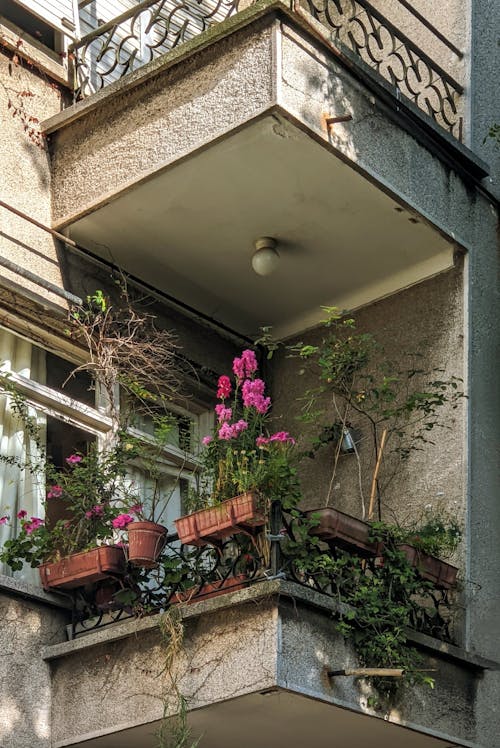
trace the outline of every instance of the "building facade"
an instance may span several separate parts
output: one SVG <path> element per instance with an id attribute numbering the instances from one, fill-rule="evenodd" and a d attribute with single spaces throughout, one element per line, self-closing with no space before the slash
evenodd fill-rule
<path id="1" fill-rule="evenodd" d="M 324 306 L 353 311 L 359 332 L 373 336 L 397 373 L 413 367 L 462 384 L 467 397 L 440 410 L 443 427 L 394 470 L 378 510 L 383 521 L 413 522 L 432 504 L 458 520 L 464 536 L 454 556 L 461 584 L 451 593 L 452 625 L 445 641 L 421 631 L 408 631 L 408 645 L 417 648 L 436 685 L 407 687 L 396 701 L 380 706 L 370 679 L 330 673 L 360 666 L 353 647 L 332 624 L 342 615 L 334 596 L 285 573 L 276 557 L 254 585 L 181 607 L 185 639 L 166 669 L 161 615 L 104 617 L 103 626 L 81 620 L 73 595 L 44 592 L 35 569 L 4 570 L 0 582 L 2 656 L 0 743 L 4 748 L 156 746 L 167 717 L 178 712 L 181 692 L 191 734 L 183 744 L 172 727 L 160 745 L 255 746 L 333 745 L 497 748 L 500 723 L 499 616 L 500 506 L 498 500 L 500 397 L 497 379 L 500 308 L 498 290 L 498 146 L 488 132 L 498 121 L 498 46 L 494 31 L 500 9 L 487 0 L 448 0 L 437 10 L 425 2 L 377 0 L 225 2 L 22 0 L 0 4 L 1 159 L 0 230 L 0 361 L 35 413 L 54 461 L 94 443 L 104 445 L 111 428 L 107 413 L 84 377 L 67 378 L 86 354 L 67 334 L 68 309 L 99 289 L 112 293 L 118 270 L 138 296 L 145 296 L 160 324 L 176 332 L 190 397 L 175 407 L 178 439 L 163 454 L 167 483 L 180 459 L 183 423 L 190 424 L 190 454 L 211 422 L 214 382 L 268 325 L 277 341 L 315 345 L 321 341 Z M 357 455 L 341 457 L 332 480 L 332 450 L 326 447 L 300 466 L 304 510 L 327 505 L 364 519 L 372 485 L 374 454 L 362 428 Z M 307 367 L 281 350 L 262 364 L 270 387 L 275 425 L 310 444 L 313 426 L 297 420 L 305 393 L 316 385 Z M 0 513 L 13 516 L 22 506 L 38 517 L 46 489 L 2 463 Z M 4 394 L 1 405 L 1 454 L 22 458 L 31 448 Z M 273 238 L 279 258 L 272 274 L 262 277 L 251 268 L 258 241 Z M 184 506 L 181 489 L 173 495 L 166 515 L 169 528 Z M 335 403 L 325 398 L 320 407 L 335 422 Z M 196 469 L 196 453 L 191 466 L 183 464 L 187 484 Z M 17 530 L 2 526 L 2 543 Z M 134 480 L 148 483 L 140 465 Z"/>

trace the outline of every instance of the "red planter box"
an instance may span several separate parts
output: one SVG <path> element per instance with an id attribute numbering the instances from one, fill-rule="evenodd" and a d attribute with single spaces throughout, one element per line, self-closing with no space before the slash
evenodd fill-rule
<path id="1" fill-rule="evenodd" d="M 363 521 L 330 507 L 307 511 L 307 517 L 317 516 L 320 522 L 310 530 L 310 534 L 344 550 L 354 551 L 359 555 L 374 556 L 379 553 L 381 544 L 369 541 L 370 525 Z"/>
<path id="2" fill-rule="evenodd" d="M 416 568 L 423 579 L 430 581 L 438 588 L 445 589 L 449 589 L 455 587 L 458 569 L 450 564 L 435 557 L 424 553 L 411 545 L 403 544 L 398 546 L 398 549 L 402 551 L 411 565 Z"/>
<path id="3" fill-rule="evenodd" d="M 243 589 L 248 581 L 246 574 L 241 574 L 213 583 L 208 583 L 199 588 L 194 587 L 183 592 L 176 593 L 172 598 L 171 602 L 177 603 L 188 602 L 186 603 L 196 602 L 202 599 L 206 599 Z"/>
<path id="4" fill-rule="evenodd" d="M 125 571 L 126 561 L 123 549 L 115 546 L 101 546 L 90 550 L 70 555 L 56 562 L 42 564 L 39 569 L 42 585 L 45 590 L 54 589 L 72 589 L 104 579 L 111 575 L 122 575 Z"/>
<path id="5" fill-rule="evenodd" d="M 201 546 L 213 541 L 217 541 L 237 532 L 264 525 L 266 520 L 261 498 L 254 492 L 247 492 L 234 498 L 224 501 L 220 505 L 197 511 L 175 520 L 178 536 L 183 544 Z"/>

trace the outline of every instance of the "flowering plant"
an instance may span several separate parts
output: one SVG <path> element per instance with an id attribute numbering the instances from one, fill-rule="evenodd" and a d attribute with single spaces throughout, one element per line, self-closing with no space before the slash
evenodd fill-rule
<path id="1" fill-rule="evenodd" d="M 126 464 L 134 448 L 126 439 L 120 438 L 112 450 L 100 453 L 93 444 L 86 455 L 74 454 L 67 456 L 65 469 L 57 470 L 43 457 L 38 465 L 29 465 L 32 471 L 39 470 L 47 488 L 44 503 L 46 520 L 36 517 L 28 517 L 26 510 L 22 509 L 13 518 L 6 514 L 0 518 L 0 524 L 17 523 L 18 535 L 14 538 L 6 541 L 0 554 L 0 560 L 6 563 L 14 570 L 21 570 L 24 561 L 35 567 L 41 563 L 117 540 L 120 531 L 133 521 L 142 508 L 130 484 L 126 479 Z M 60 519 L 52 519 L 58 515 Z"/>
<path id="2" fill-rule="evenodd" d="M 196 494 L 192 503 L 192 509 L 213 505 L 249 490 L 255 490 L 270 500 L 279 499 L 289 506 L 296 504 L 300 497 L 296 472 L 291 462 L 296 440 L 286 431 L 271 432 L 269 428 L 271 399 L 266 393 L 266 383 L 258 375 L 258 363 L 253 350 L 244 350 L 241 355 L 233 360 L 234 381 L 227 375 L 219 376 L 217 394 L 219 401 L 215 407 L 216 420 L 212 435 L 203 438 L 202 466 Z"/>

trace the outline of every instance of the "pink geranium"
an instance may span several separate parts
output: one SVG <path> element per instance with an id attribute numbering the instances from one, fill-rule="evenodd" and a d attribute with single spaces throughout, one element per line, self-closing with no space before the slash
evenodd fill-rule
<path id="1" fill-rule="evenodd" d="M 8 523 L 9 519 L 10 518 L 6 515 L 2 516 L 4 517 L 0 517 L 0 525 L 3 525 Z"/>
<path id="2" fill-rule="evenodd" d="M 126 527 L 126 526 L 134 521 L 134 517 L 129 514 L 121 514 L 112 520 L 112 524 L 113 528 L 118 529 L 122 529 Z"/>
<path id="3" fill-rule="evenodd" d="M 208 435 L 206 436 L 204 436 L 202 440 L 202 444 L 205 446 L 207 446 L 213 441 L 213 437 Z"/>
<path id="4" fill-rule="evenodd" d="M 83 460 L 82 456 L 75 454 L 73 454 L 66 458 L 66 462 L 71 465 L 74 465 L 79 463 Z"/>
<path id="5" fill-rule="evenodd" d="M 29 535 L 34 531 L 39 528 L 39 527 L 44 525 L 44 520 L 36 517 L 31 517 L 31 521 L 30 522 L 25 524 L 24 528 L 27 534 Z"/>
<path id="6" fill-rule="evenodd" d="M 27 511 L 25 510 L 20 510 L 16 515 L 18 519 L 24 519 L 27 515 Z"/>
<path id="7" fill-rule="evenodd" d="M 280 431 L 275 433 L 270 436 L 269 441 L 274 442 L 278 441 L 278 442 L 294 444 L 296 443 L 294 438 L 290 436 L 289 432 L 284 431 Z"/>
<path id="8" fill-rule="evenodd" d="M 48 499 L 55 498 L 59 498 L 61 497 L 63 492 L 63 488 L 59 485 L 52 485 L 47 493 L 47 497 Z"/>

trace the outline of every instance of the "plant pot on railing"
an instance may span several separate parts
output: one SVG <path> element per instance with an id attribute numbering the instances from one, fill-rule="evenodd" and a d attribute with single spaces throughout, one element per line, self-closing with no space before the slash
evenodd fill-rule
<path id="1" fill-rule="evenodd" d="M 433 583 L 437 588 L 444 589 L 450 589 L 455 586 L 458 570 L 456 567 L 434 556 L 424 553 L 416 547 L 406 544 L 402 544 L 397 547 L 403 552 L 409 564 L 416 569 L 422 578 Z"/>
<path id="2" fill-rule="evenodd" d="M 319 522 L 309 530 L 310 534 L 317 537 L 335 547 L 354 552 L 359 555 L 368 556 L 374 556 L 379 553 L 381 544 L 370 540 L 370 524 L 330 507 L 307 511 L 306 515 L 309 519 L 316 518 Z"/>
<path id="3" fill-rule="evenodd" d="M 211 542 L 217 542 L 236 532 L 249 531 L 266 523 L 265 512 L 262 499 L 256 492 L 247 492 L 238 496 L 222 502 L 218 505 L 197 511 L 175 520 L 176 527 L 179 538 L 183 544 L 201 546 Z"/>
<path id="4" fill-rule="evenodd" d="M 190 603 L 209 598 L 244 589 L 249 580 L 245 574 L 234 575 L 223 580 L 219 580 L 210 583 L 206 583 L 199 587 L 196 586 L 184 591 L 175 593 L 171 598 L 171 602 L 176 603 Z"/>
<path id="5" fill-rule="evenodd" d="M 145 568 L 155 568 L 157 560 L 165 545 L 167 530 L 163 525 L 148 521 L 137 521 L 127 525 L 128 541 L 128 560 L 132 565 Z"/>
<path id="6" fill-rule="evenodd" d="M 58 561 L 43 564 L 38 568 L 43 588 L 47 590 L 52 589 L 72 589 L 97 582 L 111 576 L 124 575 L 126 566 L 126 560 L 122 548 L 115 546 L 108 546 L 104 545 L 90 550 L 73 554 Z"/>

